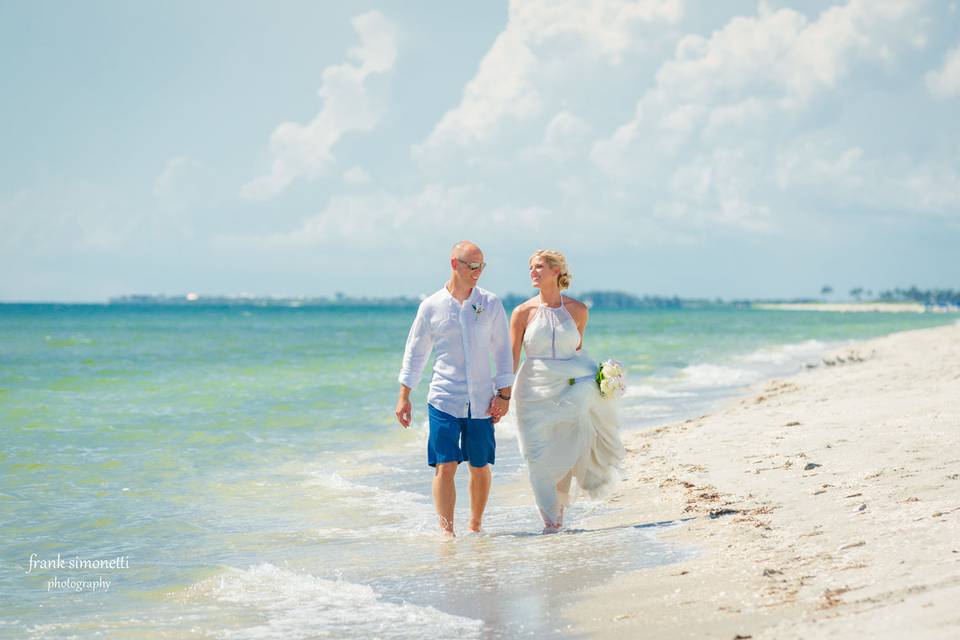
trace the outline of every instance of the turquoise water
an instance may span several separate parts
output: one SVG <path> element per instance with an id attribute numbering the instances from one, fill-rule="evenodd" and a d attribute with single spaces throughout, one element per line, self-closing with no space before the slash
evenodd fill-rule
<path id="1" fill-rule="evenodd" d="M 613 573 L 680 559 L 685 552 L 658 543 L 655 526 L 545 538 L 537 535 L 536 511 L 511 487 L 522 487 L 524 472 L 508 420 L 500 431 L 495 487 L 484 535 L 443 543 L 435 536 L 422 411 L 427 375 L 415 394 L 415 427 L 405 432 L 393 422 L 397 368 L 414 309 L 335 309 L 135 307 L 88 305 L 1 305 L 0 310 L 0 622 L 0 635 L 46 637 L 105 633 L 112 636 L 197 637 L 417 637 L 434 628 L 470 637 L 564 635 L 564 627 L 550 612 L 572 599 L 574 587 L 598 583 Z M 841 314 L 721 309 L 672 311 L 593 311 L 584 347 L 597 358 L 618 357 L 630 367 L 630 392 L 623 402 L 624 428 L 638 428 L 695 413 L 765 377 L 797 372 L 838 342 L 956 321 L 953 316 L 930 314 Z M 49 559 L 127 559 L 125 568 L 30 568 L 30 557 Z M 597 562 L 566 565 L 551 560 L 584 546 L 604 550 Z M 53 584 L 57 581 L 112 581 L 108 588 Z M 579 504 L 582 520 L 609 505 Z"/>

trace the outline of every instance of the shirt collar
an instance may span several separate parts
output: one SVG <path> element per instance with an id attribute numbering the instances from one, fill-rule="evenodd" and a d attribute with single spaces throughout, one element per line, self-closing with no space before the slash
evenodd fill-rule
<path id="1" fill-rule="evenodd" d="M 472 289 L 470 295 L 464 301 L 464 305 L 469 302 L 471 303 L 476 300 L 479 295 L 478 291 L 478 287 L 475 285 Z M 445 295 L 446 299 L 459 305 L 461 303 L 453 297 L 451 293 L 447 288 L 445 282 L 441 288 Z"/>

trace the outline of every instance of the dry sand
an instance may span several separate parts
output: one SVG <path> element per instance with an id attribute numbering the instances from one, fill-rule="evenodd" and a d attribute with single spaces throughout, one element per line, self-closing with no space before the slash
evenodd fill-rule
<path id="1" fill-rule="evenodd" d="M 833 355 L 832 363 L 784 380 L 775 380 L 758 387 L 753 397 L 736 401 L 712 415 L 627 436 L 629 477 L 612 499 L 625 509 L 590 523 L 593 527 L 692 518 L 686 525 L 663 534 L 664 539 L 699 552 L 683 563 L 622 575 L 590 591 L 567 615 L 576 631 L 595 638 L 960 638 L 960 323 L 949 326 L 896 334 L 867 342 Z"/>

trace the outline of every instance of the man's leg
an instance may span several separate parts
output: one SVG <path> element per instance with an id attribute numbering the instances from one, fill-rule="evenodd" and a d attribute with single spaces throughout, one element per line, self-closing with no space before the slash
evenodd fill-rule
<path id="1" fill-rule="evenodd" d="M 456 489 L 454 480 L 458 464 L 455 462 L 437 463 L 432 486 L 433 498 L 441 529 L 445 534 L 454 535 L 454 513 L 456 498 Z"/>
<path id="2" fill-rule="evenodd" d="M 480 468 L 469 466 L 470 474 L 468 485 L 468 489 L 470 494 L 471 510 L 471 514 L 469 526 L 469 530 L 473 532 L 478 532 L 481 530 L 482 518 L 489 495 L 492 481 L 491 465 L 488 464 Z"/>
<path id="3" fill-rule="evenodd" d="M 471 501 L 471 515 L 469 525 L 469 530 L 478 533 L 481 529 L 483 515 L 490 492 L 492 481 L 492 466 L 495 461 L 495 437 L 493 424 L 490 418 L 484 419 L 468 419 L 463 421 L 462 440 L 462 448 L 467 459 L 470 472 L 468 487 Z"/>
<path id="4" fill-rule="evenodd" d="M 439 410 L 428 404 L 429 429 L 428 452 L 428 464 L 435 467 L 435 474 L 432 484 L 433 498 L 442 532 L 454 536 L 454 513 L 456 498 L 456 489 L 454 480 L 458 464 L 464 459 L 460 446 L 460 419 Z"/>

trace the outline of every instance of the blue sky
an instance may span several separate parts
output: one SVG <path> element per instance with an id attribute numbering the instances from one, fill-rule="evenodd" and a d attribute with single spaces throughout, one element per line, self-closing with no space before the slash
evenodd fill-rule
<path id="1" fill-rule="evenodd" d="M 891 0 L 709 3 L 677 0 L 481 2 L 55 2 L 0 2 L 0 68 L 5 88 L 0 110 L 0 300 L 98 300 L 129 293 L 417 295 L 441 286 L 449 245 L 464 237 L 480 242 L 490 266 L 481 283 L 497 292 L 527 292 L 526 258 L 535 248 L 552 247 L 567 252 L 577 290 L 595 289 L 732 298 L 816 295 L 820 288 L 960 287 L 960 8 L 957 1 Z"/>

